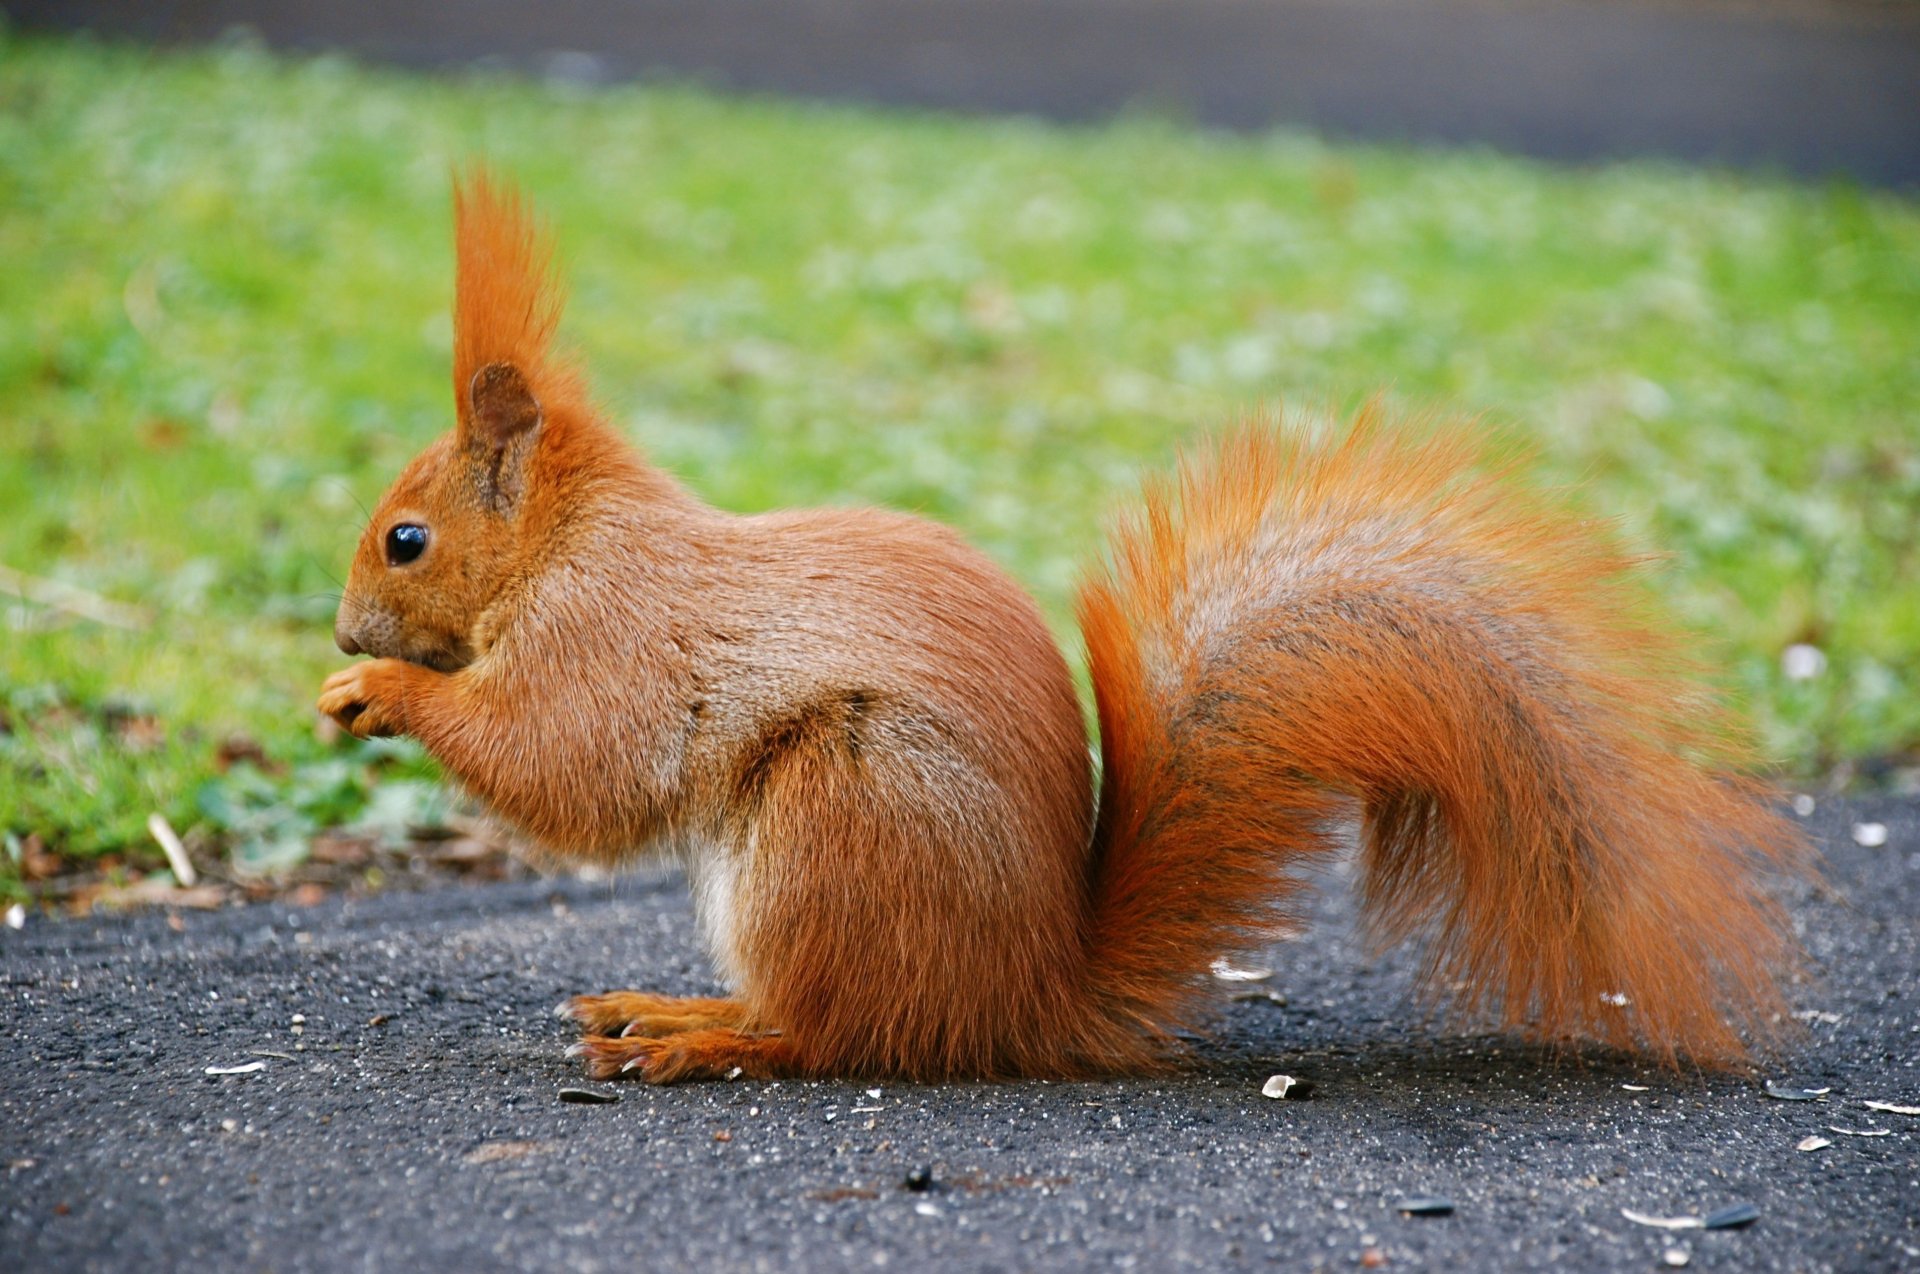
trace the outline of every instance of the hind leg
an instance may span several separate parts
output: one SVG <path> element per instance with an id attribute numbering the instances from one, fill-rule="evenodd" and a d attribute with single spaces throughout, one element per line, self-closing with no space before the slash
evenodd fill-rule
<path id="1" fill-rule="evenodd" d="M 799 1076 L 802 1071 L 797 1051 L 780 1035 L 754 1034 L 727 1027 L 690 1030 L 662 1038 L 587 1036 L 569 1050 L 569 1054 L 586 1058 L 589 1074 L 599 1081 L 629 1076 L 653 1083 L 670 1083 L 683 1080 L 735 1078 L 772 1079 Z"/>
<path id="2" fill-rule="evenodd" d="M 723 998 L 679 997 L 632 991 L 620 991 L 603 994 L 574 996 L 556 1008 L 556 1016 L 578 1023 L 584 1036 L 615 1036 L 658 1037 L 714 1028 L 741 1028 L 748 1024 L 747 1010 L 739 1001 Z"/>

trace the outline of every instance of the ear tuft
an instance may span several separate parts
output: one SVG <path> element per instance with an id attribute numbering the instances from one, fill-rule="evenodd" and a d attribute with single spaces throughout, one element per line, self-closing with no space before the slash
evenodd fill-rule
<path id="1" fill-rule="evenodd" d="M 551 345 L 562 307 L 562 290 L 552 268 L 552 240 L 515 186 L 477 166 L 456 181 L 454 191 L 456 270 L 452 387 L 462 430 L 479 425 L 469 419 L 469 407 L 484 399 L 481 382 L 501 373 L 493 365 L 504 364 L 525 396 L 536 400 L 536 411 L 550 418 L 564 417 L 583 404 L 581 388 L 569 361 L 555 355 Z M 484 446 L 488 443 L 473 437 L 462 442 Z"/>
<path id="2" fill-rule="evenodd" d="M 469 387 L 470 431 L 473 441 L 485 448 L 496 452 L 535 429 L 542 421 L 541 407 L 521 371 L 511 363 L 495 362 L 480 368 L 473 376 Z"/>

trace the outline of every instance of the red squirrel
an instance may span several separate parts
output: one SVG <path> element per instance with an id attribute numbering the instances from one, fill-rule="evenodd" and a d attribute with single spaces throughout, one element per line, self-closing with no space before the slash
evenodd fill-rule
<path id="1" fill-rule="evenodd" d="M 455 426 L 406 467 L 374 512 L 353 560 L 334 635 L 344 653 L 374 655 L 327 678 L 318 706 L 357 736 L 409 734 L 497 814 L 560 858 L 612 864 L 652 851 L 680 860 L 727 997 L 691 999 L 624 990 L 567 1001 L 590 1073 L 664 1081 L 727 1076 L 1068 1077 L 1140 1073 L 1166 1066 L 1216 1002 L 1213 962 L 1266 945 L 1305 867 L 1349 851 L 1358 812 L 1360 897 L 1374 937 L 1425 941 L 1424 982 L 1499 1024 L 1552 1044 L 1580 1038 L 1710 1065 L 1735 1062 L 1783 1016 L 1778 970 L 1795 952 L 1764 875 L 1803 865 L 1803 841 L 1750 777 L 1731 717 L 1688 680 L 1679 640 L 1665 632 L 1637 569 L 1601 528 L 1514 479 L 1467 427 L 1395 422 L 1376 406 L 1331 433 L 1249 424 L 1203 446 L 1121 523 L 1077 596 L 1099 725 L 1098 798 L 1082 708 L 1066 661 L 1035 605 L 1001 569 L 945 527 L 898 513 L 846 508 L 733 516 L 703 504 L 611 429 L 552 340 L 562 307 L 547 234 L 515 190 L 480 171 L 456 184 Z"/>

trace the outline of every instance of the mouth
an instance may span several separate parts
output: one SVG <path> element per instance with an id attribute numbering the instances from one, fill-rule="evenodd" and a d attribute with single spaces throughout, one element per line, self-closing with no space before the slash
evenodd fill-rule
<path id="1" fill-rule="evenodd" d="M 347 654 L 362 654 L 375 658 L 392 658 L 445 673 L 457 672 L 472 663 L 472 656 L 463 646 L 458 649 L 432 647 L 390 646 L 380 640 L 350 639 L 338 643 Z"/>
<path id="2" fill-rule="evenodd" d="M 409 661 L 445 673 L 454 673 L 467 666 L 472 660 L 450 653 L 436 651 L 402 657 Z"/>

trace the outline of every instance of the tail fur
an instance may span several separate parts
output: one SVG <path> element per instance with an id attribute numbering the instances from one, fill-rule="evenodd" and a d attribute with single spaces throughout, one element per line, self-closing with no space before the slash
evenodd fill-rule
<path id="1" fill-rule="evenodd" d="M 1296 868 L 1341 849 L 1340 824 L 1360 803 L 1363 912 L 1378 941 L 1425 938 L 1424 984 L 1505 1025 L 1556 1043 L 1574 1035 L 1712 1065 L 1744 1056 L 1743 1034 L 1765 1034 L 1782 1007 L 1773 972 L 1792 946 L 1758 869 L 1804 866 L 1803 842 L 1752 781 L 1732 775 L 1747 761 L 1727 713 L 1687 680 L 1687 662 L 1661 624 L 1636 568 L 1601 528 L 1515 483 L 1467 430 L 1393 427 L 1373 408 L 1331 439 L 1256 425 L 1222 439 L 1147 493 L 1144 511 L 1116 530 L 1110 568 L 1084 586 L 1078 603 L 1097 699 L 1103 756 L 1089 968 L 1106 1009 L 1159 1035 L 1191 1023 L 1215 957 L 1259 944 L 1298 885 Z"/>

